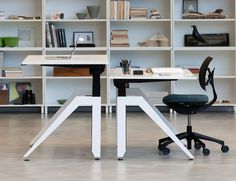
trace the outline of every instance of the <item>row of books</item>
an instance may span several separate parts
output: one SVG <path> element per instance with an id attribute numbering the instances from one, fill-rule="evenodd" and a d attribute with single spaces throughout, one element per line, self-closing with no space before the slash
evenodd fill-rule
<path id="1" fill-rule="evenodd" d="M 111 46 L 114 47 L 128 47 L 129 45 L 128 34 L 128 30 L 112 30 L 111 35 Z"/>
<path id="2" fill-rule="evenodd" d="M 47 22 L 46 23 L 46 46 L 49 47 L 67 47 L 65 32 L 65 29 L 61 28 L 56 28 L 54 24 Z"/>
<path id="3" fill-rule="evenodd" d="M 113 20 L 122 19 L 129 19 L 130 17 L 130 2 L 125 0 L 124 1 L 122 0 L 118 0 L 116 1 L 111 1 L 110 4 L 110 19 L 115 19 Z"/>
<path id="4" fill-rule="evenodd" d="M 148 12 L 147 8 L 130 8 L 130 18 L 133 19 L 147 19 L 148 17 Z"/>

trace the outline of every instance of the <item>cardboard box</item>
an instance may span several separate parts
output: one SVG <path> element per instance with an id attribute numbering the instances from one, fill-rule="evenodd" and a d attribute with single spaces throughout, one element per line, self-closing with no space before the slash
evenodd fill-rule
<path id="1" fill-rule="evenodd" d="M 55 67 L 54 70 L 53 75 L 56 76 L 90 76 L 89 72 L 89 68 L 67 68 L 59 67 Z"/>

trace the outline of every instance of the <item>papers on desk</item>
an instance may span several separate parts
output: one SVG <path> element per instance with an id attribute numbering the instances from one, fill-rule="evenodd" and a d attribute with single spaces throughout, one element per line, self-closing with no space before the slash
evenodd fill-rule
<path id="1" fill-rule="evenodd" d="M 182 68 L 168 68 L 164 67 L 166 68 L 162 67 L 164 68 L 151 68 L 151 70 L 153 74 L 157 74 L 162 76 L 175 75 L 180 75 L 184 74 L 184 72 Z"/>

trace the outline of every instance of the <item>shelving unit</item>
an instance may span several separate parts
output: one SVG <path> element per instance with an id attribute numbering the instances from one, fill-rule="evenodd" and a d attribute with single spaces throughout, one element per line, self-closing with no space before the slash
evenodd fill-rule
<path id="1" fill-rule="evenodd" d="M 119 66 L 119 63 L 122 58 L 126 58 L 132 61 L 132 66 L 140 66 L 141 68 L 154 67 L 200 66 L 201 63 L 206 56 L 212 56 L 214 60 L 211 66 L 216 68 L 215 76 L 216 80 L 216 87 L 218 94 L 218 102 L 214 105 L 219 106 L 236 106 L 236 37 L 235 33 L 236 27 L 236 0 L 218 0 L 210 1 L 198 0 L 198 11 L 204 13 L 212 12 L 219 8 L 223 9 L 227 19 L 182 19 L 182 0 L 151 0 L 147 1 L 139 0 L 130 0 L 130 7 L 146 7 L 150 16 L 150 10 L 154 8 L 159 9 L 162 19 L 110 19 L 110 0 L 72 0 L 68 1 L 64 0 L 22 0 L 20 4 L 15 0 L 8 1 L 0 0 L 1 5 L 0 10 L 5 12 L 5 16 L 18 15 L 33 17 L 40 16 L 40 19 L 18 20 L 9 20 L 11 19 L 0 20 L 0 37 L 9 36 L 17 36 L 18 28 L 34 28 L 35 45 L 31 47 L 0 47 L 0 52 L 4 52 L 4 57 L 3 66 L 20 66 L 23 59 L 30 54 L 70 54 L 73 48 L 69 46 L 73 44 L 73 32 L 80 31 L 93 31 L 96 47 L 88 47 L 76 48 L 75 54 L 107 54 L 109 58 L 109 63 L 101 78 L 102 98 L 102 106 L 106 107 L 107 112 L 111 107 L 116 105 L 116 90 L 112 82 L 109 78 L 109 69 Z M 91 76 L 63 77 L 57 77 L 53 76 L 53 67 L 28 66 L 22 67 L 23 73 L 23 77 L 0 77 L 0 82 L 32 82 L 33 87 L 36 97 L 36 105 L 23 105 L 24 106 L 41 107 L 41 112 L 47 113 L 51 107 L 61 107 L 57 102 L 58 99 L 66 99 L 76 89 L 81 90 L 81 95 L 91 95 Z M 229 33 L 230 45 L 226 47 L 184 47 L 184 34 L 191 34 L 192 30 L 191 25 L 196 25 L 201 33 Z M 137 84 L 131 84 L 131 87 L 140 87 L 146 93 L 159 91 L 171 93 L 203 93 L 200 88 L 197 81 L 186 81 Z M 45 27 L 48 22 L 53 23 L 55 27 L 65 29 L 66 35 L 67 47 L 46 47 L 46 32 Z M 111 30 L 128 30 L 130 47 L 114 47 L 110 46 Z M 137 44 L 158 32 L 162 33 L 168 40 L 168 46 L 160 47 L 141 47 Z M 91 20 L 88 15 L 85 19 L 78 19 L 75 14 L 78 12 L 87 12 L 86 5 L 100 5 L 101 7 L 98 17 Z M 51 20 L 52 14 L 57 12 L 64 13 L 64 19 L 58 20 Z M 0 105 L 0 107 L 23 107 L 20 105 Z M 225 100 L 229 100 L 229 103 L 221 103 Z M 12 6 L 15 2 L 18 6 Z M 164 105 L 160 103 L 155 105 Z"/>
<path id="2" fill-rule="evenodd" d="M 226 19 L 182 19 L 182 2 L 179 0 L 175 0 L 174 2 L 173 15 L 174 13 L 173 22 L 173 43 L 173 66 L 200 66 L 201 63 L 206 56 L 213 56 L 213 61 L 211 67 L 215 67 L 215 84 L 218 96 L 217 102 L 213 105 L 218 106 L 233 106 L 235 110 L 236 100 L 235 87 L 236 79 L 236 70 L 235 59 L 236 61 L 235 52 L 235 21 L 235 0 L 229 0 L 223 1 L 217 0 L 213 3 L 209 1 L 198 0 L 198 11 L 204 13 L 214 12 L 217 9 L 223 9 L 224 14 L 226 15 Z M 201 34 L 208 33 L 229 33 L 229 41 L 230 45 L 226 47 L 184 47 L 184 34 L 191 34 L 192 30 L 191 25 L 196 25 Z M 197 82 L 181 81 L 177 81 L 179 82 L 173 83 L 174 87 L 173 92 L 178 93 L 188 93 L 186 92 L 205 93 L 199 87 Z M 223 103 L 226 99 L 230 103 Z M 211 94 L 209 90 L 209 97 Z"/>

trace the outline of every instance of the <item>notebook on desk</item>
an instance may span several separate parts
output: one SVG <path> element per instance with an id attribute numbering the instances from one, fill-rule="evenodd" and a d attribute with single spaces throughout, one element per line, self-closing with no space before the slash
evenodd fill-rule
<path id="1" fill-rule="evenodd" d="M 153 74 L 166 75 L 181 74 L 185 73 L 184 72 L 182 68 L 170 68 L 163 67 L 161 68 L 151 68 L 151 70 Z"/>

